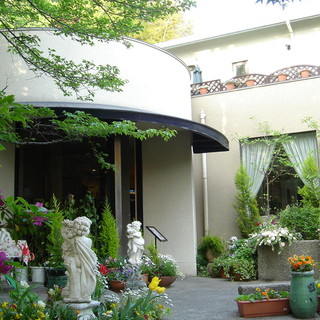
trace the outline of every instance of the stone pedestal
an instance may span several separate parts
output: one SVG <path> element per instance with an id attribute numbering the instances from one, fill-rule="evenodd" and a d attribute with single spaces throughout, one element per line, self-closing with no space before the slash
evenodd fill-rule
<path id="1" fill-rule="evenodd" d="M 287 243 L 279 255 L 278 253 L 280 249 L 276 247 L 274 252 L 270 246 L 262 246 L 258 247 L 258 276 L 259 280 L 270 281 L 289 281 L 291 278 L 291 274 L 290 265 L 288 261 L 288 258 L 294 255 L 308 255 L 312 257 L 316 263 L 320 261 L 320 240 L 303 240 L 301 241 L 293 241 L 290 247 Z M 315 268 L 315 278 L 319 278 L 319 272 L 318 268 Z"/>
<path id="2" fill-rule="evenodd" d="M 100 302 L 98 301 L 92 301 L 89 303 L 68 303 L 67 305 L 73 309 L 79 311 L 78 319 L 81 320 L 88 320 L 95 319 L 96 317 L 93 312 L 92 309 L 100 305 Z"/>

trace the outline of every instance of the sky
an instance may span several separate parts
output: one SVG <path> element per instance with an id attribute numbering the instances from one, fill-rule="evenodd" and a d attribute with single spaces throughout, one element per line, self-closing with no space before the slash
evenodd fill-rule
<path id="1" fill-rule="evenodd" d="M 186 19 L 190 21 L 193 26 L 193 32 L 196 36 L 222 34 L 252 27 L 270 24 L 288 19 L 293 19 L 305 16 L 320 14 L 320 0 L 301 0 L 301 2 L 297 0 L 293 2 L 288 3 L 287 7 L 284 11 L 279 5 L 265 4 L 257 3 L 256 0 L 196 0 L 197 4 L 197 8 L 192 9 L 186 13 Z"/>

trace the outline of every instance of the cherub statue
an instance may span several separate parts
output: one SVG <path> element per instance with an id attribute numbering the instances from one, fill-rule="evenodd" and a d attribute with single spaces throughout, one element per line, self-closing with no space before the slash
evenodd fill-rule
<path id="1" fill-rule="evenodd" d="M 126 232 L 128 240 L 128 248 L 127 252 L 128 256 L 129 257 L 128 262 L 133 265 L 137 265 L 141 264 L 141 260 L 144 250 L 144 244 L 145 242 L 142 236 L 142 234 L 140 230 L 141 226 L 141 222 L 137 221 L 135 221 L 130 224 L 127 225 L 127 232 Z"/>

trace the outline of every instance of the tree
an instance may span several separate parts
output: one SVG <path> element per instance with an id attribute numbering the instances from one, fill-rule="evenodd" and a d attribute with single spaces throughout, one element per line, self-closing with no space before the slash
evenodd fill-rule
<path id="1" fill-rule="evenodd" d="M 242 236 L 246 238 L 253 232 L 260 218 L 258 206 L 256 199 L 252 196 L 251 191 L 251 183 L 250 178 L 246 170 L 242 164 L 235 175 L 235 184 L 238 191 L 236 198 L 236 203 L 232 206 L 237 210 L 238 214 L 238 225 Z"/>
<path id="2" fill-rule="evenodd" d="M 177 12 L 186 10 L 195 5 L 195 1 L 189 0 L 88 0 L 18 0 L 5 0 L 0 2 L 0 35 L 5 38 L 9 46 L 9 51 L 19 55 L 37 76 L 46 75 L 52 77 L 57 85 L 65 95 L 69 96 L 75 94 L 78 99 L 92 100 L 94 96 L 94 89 L 101 89 L 111 91 L 120 91 L 126 80 L 120 79 L 118 67 L 109 65 L 95 65 L 93 61 L 84 60 L 79 64 L 60 56 L 54 49 L 40 49 L 41 40 L 37 36 L 28 34 L 23 28 L 36 27 L 49 27 L 54 34 L 69 37 L 83 44 L 94 45 L 94 41 L 102 41 L 106 42 L 114 40 L 129 46 L 129 43 L 125 40 L 124 36 L 137 34 L 144 28 L 143 23 L 151 22 Z"/>
<path id="3" fill-rule="evenodd" d="M 281 6 L 282 6 L 283 10 L 287 5 L 288 3 L 293 2 L 295 1 L 293 0 L 266 0 L 266 4 L 272 3 L 273 5 L 277 4 Z M 256 3 L 264 3 L 265 0 L 256 0 Z M 302 0 L 298 0 L 300 1 Z"/>
<path id="4" fill-rule="evenodd" d="M 192 33 L 192 28 L 191 24 L 185 21 L 183 16 L 181 12 L 169 15 L 165 18 L 157 19 L 156 21 L 143 23 L 144 30 L 140 32 L 141 33 L 135 37 L 139 39 L 149 43 L 157 43 L 189 35 Z"/>

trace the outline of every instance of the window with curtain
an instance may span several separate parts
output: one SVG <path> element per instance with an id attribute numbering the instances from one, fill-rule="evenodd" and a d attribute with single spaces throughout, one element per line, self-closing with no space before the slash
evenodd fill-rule
<path id="1" fill-rule="evenodd" d="M 246 169 L 252 181 L 252 194 L 257 197 L 258 202 L 261 209 L 261 214 L 271 214 L 283 209 L 288 205 L 299 201 L 298 188 L 303 186 L 302 167 L 303 162 L 311 155 L 315 158 L 316 163 L 319 164 L 316 131 L 310 131 L 312 132 L 294 133 L 289 135 L 290 139 L 285 139 L 280 143 L 272 143 L 272 137 L 255 143 L 247 143 L 241 145 L 241 154 L 242 162 Z"/>

